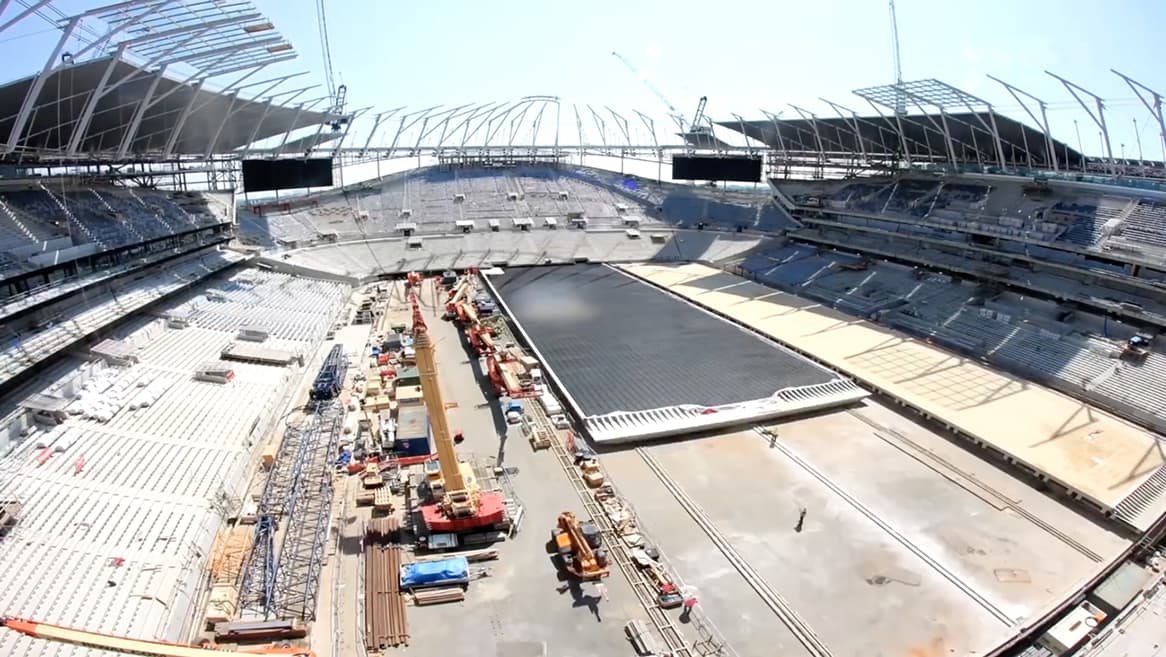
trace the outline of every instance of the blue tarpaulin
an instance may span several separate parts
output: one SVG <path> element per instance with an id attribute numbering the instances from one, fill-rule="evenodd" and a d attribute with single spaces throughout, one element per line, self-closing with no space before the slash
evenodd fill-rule
<path id="1" fill-rule="evenodd" d="M 404 588 L 417 587 L 440 583 L 464 581 L 468 581 L 468 560 L 464 557 L 454 557 L 452 558 L 435 561 L 408 564 L 401 567 L 401 581 L 400 586 Z"/>

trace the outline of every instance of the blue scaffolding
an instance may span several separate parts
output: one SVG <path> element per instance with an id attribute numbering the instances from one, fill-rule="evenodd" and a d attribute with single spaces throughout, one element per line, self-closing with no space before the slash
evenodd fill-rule
<path id="1" fill-rule="evenodd" d="M 312 413 L 297 426 L 288 426 L 263 491 L 258 508 L 255 544 L 244 571 L 240 590 L 239 607 L 242 615 L 249 618 L 314 620 L 319 584 L 330 522 L 333 487 L 333 464 L 343 426 L 344 410 L 336 400 L 315 404 Z"/>

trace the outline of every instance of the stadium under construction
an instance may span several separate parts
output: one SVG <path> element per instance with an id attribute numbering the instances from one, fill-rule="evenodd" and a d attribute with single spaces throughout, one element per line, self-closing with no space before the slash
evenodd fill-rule
<path id="1" fill-rule="evenodd" d="M 619 112 L 543 96 L 445 109 L 349 109 L 344 86 L 306 102 L 292 75 L 249 76 L 296 57 L 294 48 L 250 2 L 130 0 L 67 14 L 47 0 L 0 1 L 0 32 L 50 16 L 63 35 L 39 74 L 0 86 L 0 655 L 389 655 L 535 657 L 549 655 L 1030 657 L 1152 655 L 1162 635 L 1166 481 L 1166 164 L 1112 154 L 1100 96 L 1095 98 L 1104 156 L 1069 147 L 1039 118 L 1046 103 L 1001 80 L 1031 124 L 938 79 L 855 90 L 874 112 L 863 117 L 830 100 L 838 119 L 800 111 L 729 120 L 675 117 L 679 134 L 634 111 L 651 136 L 645 142 Z M 1137 92 L 1166 135 L 1158 93 L 1120 72 L 1113 81 Z M 643 175 L 599 165 L 646 163 Z M 1054 75 L 1081 103 L 1083 88 Z"/>

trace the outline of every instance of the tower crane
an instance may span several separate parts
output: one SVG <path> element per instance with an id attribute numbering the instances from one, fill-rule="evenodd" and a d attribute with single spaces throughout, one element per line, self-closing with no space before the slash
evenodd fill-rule
<path id="1" fill-rule="evenodd" d="M 699 100 L 697 109 L 691 123 L 686 122 L 685 117 L 650 80 L 645 77 L 630 61 L 618 52 L 613 51 L 612 55 L 621 61 L 625 67 L 644 83 L 648 88 L 668 109 L 669 115 L 679 128 L 681 136 L 689 143 L 700 143 L 701 137 L 711 136 L 712 132 L 711 128 L 704 124 L 706 120 L 705 109 L 707 102 L 707 96 L 702 96 Z"/>
<path id="2" fill-rule="evenodd" d="M 475 478 L 472 466 L 458 459 L 447 416 L 436 368 L 434 347 L 414 288 L 410 295 L 413 318 L 414 351 L 422 390 L 422 397 L 429 416 L 431 430 L 438 455 L 437 461 L 425 463 L 426 480 L 431 500 L 420 507 L 422 518 L 428 531 L 436 533 L 457 533 L 489 528 L 504 522 L 506 518 L 505 501 L 500 493 L 481 490 Z"/>
<path id="3" fill-rule="evenodd" d="M 324 64 L 325 80 L 328 88 L 329 94 L 333 101 L 331 113 L 338 118 L 331 123 L 330 127 L 333 132 L 339 132 L 344 125 L 348 123 L 349 118 L 344 115 L 347 88 L 345 84 L 335 85 L 326 18 L 325 0 L 317 0 L 317 9 L 318 25 L 321 43 L 321 48 Z"/>
<path id="4" fill-rule="evenodd" d="M 901 60 L 900 46 L 895 5 L 895 0 L 889 0 L 889 12 L 892 36 L 893 58 L 893 63 L 896 89 L 895 110 L 896 115 L 903 115 L 906 113 L 905 100 L 902 90 L 903 82 Z"/>
<path id="5" fill-rule="evenodd" d="M 630 61 L 618 52 L 613 51 L 612 55 L 621 61 L 630 72 L 643 82 L 648 89 L 668 108 L 670 117 L 676 122 L 680 131 L 685 133 L 686 129 L 685 117 L 648 78 L 643 75 Z"/>

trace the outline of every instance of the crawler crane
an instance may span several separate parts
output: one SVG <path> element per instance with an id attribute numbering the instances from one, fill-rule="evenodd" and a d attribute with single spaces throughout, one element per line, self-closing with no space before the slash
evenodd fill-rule
<path id="1" fill-rule="evenodd" d="M 432 434 L 438 456 L 437 461 L 426 463 L 426 479 L 431 500 L 420 507 L 425 526 L 432 533 L 458 533 L 489 528 L 503 523 L 506 518 L 505 501 L 498 492 L 482 491 L 476 480 L 471 465 L 458 460 L 453 437 L 450 430 L 436 369 L 434 347 L 415 290 L 410 297 L 412 306 L 414 347 L 423 400 L 429 415 Z"/>

